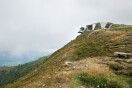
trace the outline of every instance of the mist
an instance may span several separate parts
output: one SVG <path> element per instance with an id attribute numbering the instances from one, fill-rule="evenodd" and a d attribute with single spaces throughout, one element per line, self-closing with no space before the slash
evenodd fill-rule
<path id="1" fill-rule="evenodd" d="M 78 32 L 80 27 L 89 24 L 101 21 L 106 22 L 111 22 L 121 24 L 132 24 L 132 13 L 131 8 L 132 10 L 131 0 L 78 0 L 0 0 L 0 61 L 2 65 L 7 65 L 8 62 L 12 63 L 11 65 L 15 63 L 15 65 L 38 59 L 38 58 L 43 56 L 52 54 L 53 52 L 62 47 L 69 42 L 74 39 L 75 39 L 78 34 L 77 32 Z"/>

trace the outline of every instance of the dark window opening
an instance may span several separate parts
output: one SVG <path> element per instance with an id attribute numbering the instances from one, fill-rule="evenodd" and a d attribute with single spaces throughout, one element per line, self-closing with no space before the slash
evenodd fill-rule
<path id="1" fill-rule="evenodd" d="M 92 30 L 92 25 L 88 25 L 88 30 Z"/>
<path id="2" fill-rule="evenodd" d="M 104 27 L 106 28 L 110 28 L 111 24 L 112 23 L 106 23 L 108 24 Z"/>

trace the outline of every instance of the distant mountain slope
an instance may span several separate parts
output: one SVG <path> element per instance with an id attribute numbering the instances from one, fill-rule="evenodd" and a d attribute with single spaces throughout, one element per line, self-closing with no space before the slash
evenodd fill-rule
<path id="1" fill-rule="evenodd" d="M 21 54 L 16 54 L 12 52 L 6 51 L 0 51 L 0 67 L 7 66 L 15 66 L 21 64 L 22 64 L 36 60 L 40 57 L 44 56 L 45 54 L 40 52 L 36 52 L 38 51 L 34 52 L 36 51 L 32 52 L 34 51 L 31 52 L 27 51 L 28 52 L 24 52 Z"/>
<path id="2" fill-rule="evenodd" d="M 86 88 L 84 87 L 93 88 L 98 88 L 96 87 L 103 88 L 128 88 L 126 82 L 131 84 L 132 83 L 131 78 L 132 78 L 131 74 L 132 68 L 132 64 L 130 60 L 122 62 L 119 61 L 120 62 L 119 66 L 118 64 L 114 65 L 110 64 L 111 62 L 114 63 L 119 62 L 117 61 L 119 60 L 112 60 L 113 54 L 115 52 L 121 52 L 132 53 L 132 27 L 126 27 L 124 28 L 116 28 L 104 30 L 87 31 L 83 33 L 74 40 L 69 43 L 51 55 L 48 60 L 33 71 L 26 75 L 22 77 L 13 83 L 12 84 L 8 84 L 5 88 L 56 88 L 54 87 L 59 88 L 59 87 L 66 88 L 81 88 L 79 87 Z M 70 66 L 71 67 L 73 66 L 73 68 L 69 68 L 70 67 L 66 65 L 65 61 L 69 61 L 73 62 Z M 82 60 L 88 60 L 87 64 L 83 65 L 84 61 Z M 127 67 L 122 68 L 122 64 L 123 65 L 127 63 Z M 118 73 L 120 70 L 121 78 Z M 128 70 L 128 75 L 123 72 L 127 72 Z M 125 79 L 123 75 L 127 76 Z M 131 88 L 131 85 L 129 85 L 129 88 Z M 94 81 L 89 81 L 91 80 L 96 80 Z M 93 59 L 96 58 L 96 61 Z M 107 62 L 108 63 L 103 63 L 103 62 Z M 103 57 L 108 57 L 108 60 L 107 58 Z M 101 60 L 101 62 L 99 61 L 97 60 Z M 74 61 L 76 61 L 74 65 Z M 113 67 L 109 66 L 112 65 Z M 88 67 L 90 66 L 91 68 Z M 85 69 L 90 69 L 88 70 Z"/>
<path id="3" fill-rule="evenodd" d="M 0 88 L 5 85 L 9 83 L 11 83 L 18 79 L 19 78 L 26 75 L 26 74 L 30 72 L 36 68 L 40 65 L 44 63 L 47 59 L 49 57 L 45 57 L 41 58 L 35 61 L 20 65 L 16 66 L 8 67 L 1 67 L 0 70 Z"/>

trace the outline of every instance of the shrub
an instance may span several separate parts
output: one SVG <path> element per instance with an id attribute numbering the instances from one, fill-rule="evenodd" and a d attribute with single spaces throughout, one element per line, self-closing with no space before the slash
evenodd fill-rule
<path id="1" fill-rule="evenodd" d="M 76 60 L 77 59 L 73 56 L 69 56 L 69 61 L 72 62 Z"/>
<path id="2" fill-rule="evenodd" d="M 110 68 L 114 70 L 114 71 L 118 71 L 123 69 L 124 68 L 116 64 L 112 64 L 111 66 L 110 64 Z"/>

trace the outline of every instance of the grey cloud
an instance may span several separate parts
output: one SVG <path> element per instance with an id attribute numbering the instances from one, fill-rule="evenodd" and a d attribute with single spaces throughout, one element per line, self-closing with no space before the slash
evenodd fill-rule
<path id="1" fill-rule="evenodd" d="M 89 24 L 100 21 L 104 21 L 106 22 L 108 21 L 117 23 L 132 24 L 132 11 L 131 13 L 132 4 L 131 6 L 132 1 L 130 0 L 0 0 L 0 51 L 2 52 L 6 51 L 11 52 L 11 53 L 16 55 L 16 54 L 20 55 L 24 54 L 28 52 L 39 52 L 47 54 L 51 53 L 64 45 L 74 38 L 78 35 L 77 33 L 80 27 Z"/>

